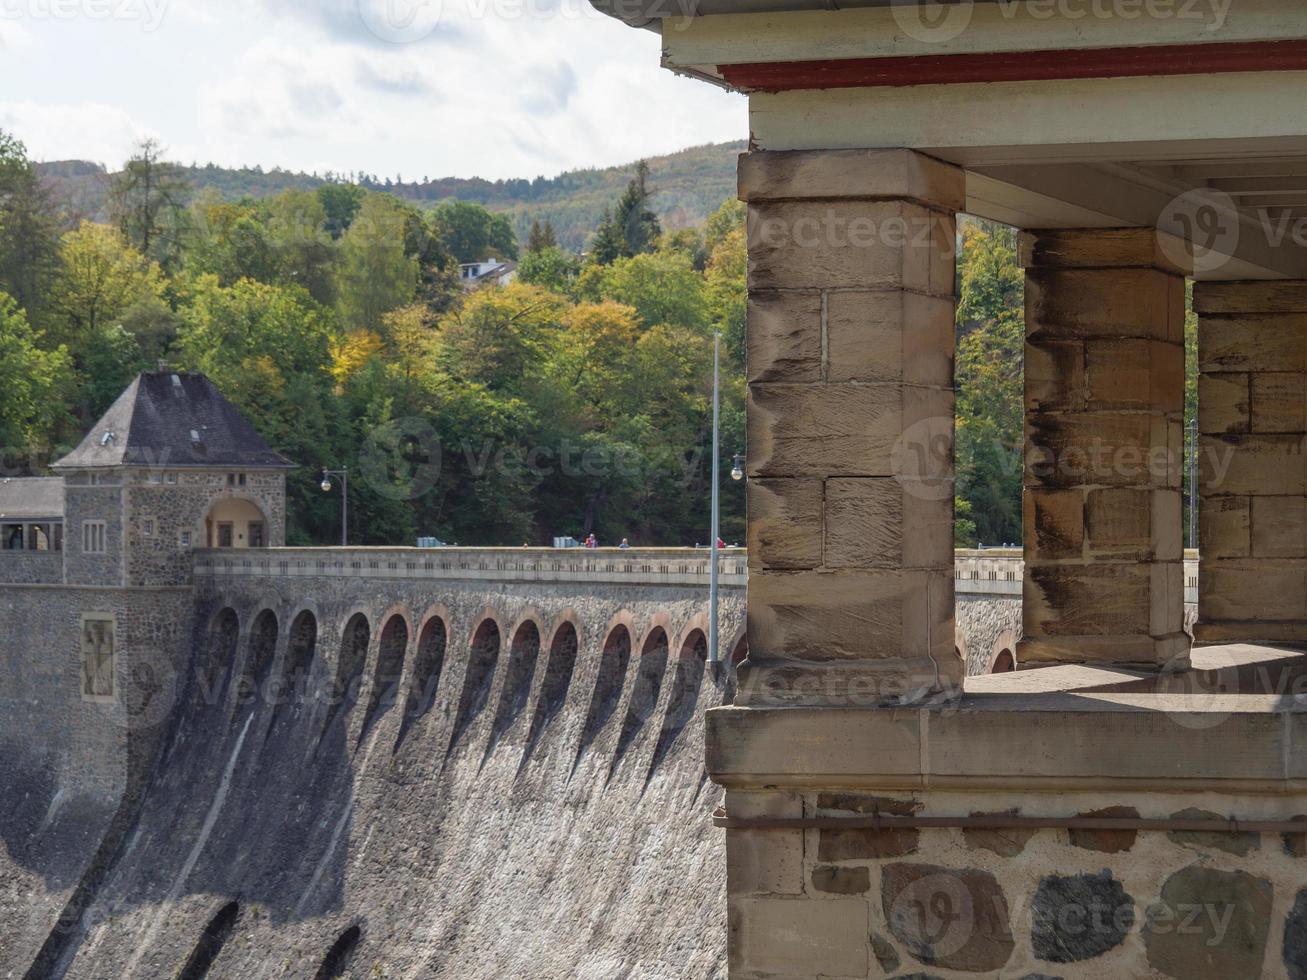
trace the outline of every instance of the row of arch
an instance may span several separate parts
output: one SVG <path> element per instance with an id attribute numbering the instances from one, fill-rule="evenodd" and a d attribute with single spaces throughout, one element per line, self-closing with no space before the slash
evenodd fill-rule
<path id="1" fill-rule="evenodd" d="M 224 606 L 212 617 L 208 641 L 207 690 L 224 702 L 230 698 L 235 715 L 260 700 L 271 703 L 275 717 L 268 730 L 269 737 L 281 717 L 297 714 L 315 699 L 325 703 L 322 736 L 355 709 L 365 689 L 368 693 L 358 737 L 360 745 L 383 716 L 404 702 L 393 751 L 398 751 L 413 729 L 432 709 L 444 673 L 450 640 L 447 613 L 430 612 L 418 628 L 407 686 L 403 689 L 412 630 L 408 613 L 392 610 L 382 616 L 370 685 L 364 675 L 373 638 L 373 621 L 364 611 L 351 614 L 340 632 L 338 659 L 326 690 L 312 690 L 312 670 L 320 645 L 318 617 L 311 609 L 299 609 L 290 622 L 278 677 L 273 675 L 281 624 L 275 611 L 265 607 L 252 616 L 245 637 L 245 655 L 237 673 L 241 634 L 240 618 L 233 606 Z M 565 617 L 555 624 L 545 644 L 538 620 L 527 615 L 510 630 L 502 629 L 500 616 L 487 609 L 469 633 L 465 668 L 454 708 L 446 759 L 462 747 L 472 726 L 488 709 L 493 711 L 483 761 L 526 714 L 541 670 L 534 710 L 529 712 L 522 766 L 565 705 L 572 687 L 580 644 L 577 623 Z M 608 627 L 572 769 L 618 713 L 624 691 L 629 691 L 609 772 L 610 779 L 654 713 L 667 684 L 666 710 L 646 780 L 657 769 L 694 713 L 707 666 L 707 639 L 703 628 L 692 623 L 674 647 L 666 627 L 655 621 L 636 644 L 629 615 Z M 728 670 L 745 658 L 748 643 L 741 632 L 730 652 Z M 498 697 L 491 707 L 498 680 Z"/>

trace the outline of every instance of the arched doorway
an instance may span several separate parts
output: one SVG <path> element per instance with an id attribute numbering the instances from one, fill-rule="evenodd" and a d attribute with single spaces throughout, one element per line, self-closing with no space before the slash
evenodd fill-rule
<path id="1" fill-rule="evenodd" d="M 249 499 L 236 497 L 223 497 L 213 504 L 204 519 L 205 546 L 211 548 L 263 548 L 268 546 L 269 525 L 261 509 Z"/>

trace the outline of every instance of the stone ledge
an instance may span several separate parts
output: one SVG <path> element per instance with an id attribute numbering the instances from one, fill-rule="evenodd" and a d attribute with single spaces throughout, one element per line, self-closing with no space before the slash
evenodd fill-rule
<path id="1" fill-rule="evenodd" d="M 740 155 L 739 162 L 738 195 L 744 201 L 871 199 L 910 200 L 955 212 L 963 211 L 966 204 L 965 173 L 955 166 L 911 150 L 901 149 L 843 149 L 839 150 L 755 151 Z"/>
<path id="2" fill-rule="evenodd" d="M 1162 678 L 1100 668 L 1076 667 L 1068 688 L 1041 691 L 1031 683 L 1061 667 L 1015 675 L 1013 690 L 971 690 L 949 704 L 913 708 L 803 707 L 714 709 L 707 715 L 707 764 L 713 780 L 730 788 L 801 788 L 948 789 L 1009 787 L 1030 790 L 1109 788 L 1154 791 L 1203 790 L 1276 794 L 1301 793 L 1307 786 L 1307 696 L 1294 696 L 1305 684 L 1307 657 L 1288 651 L 1243 646 L 1206 649 L 1201 662 L 1210 668 Z"/>

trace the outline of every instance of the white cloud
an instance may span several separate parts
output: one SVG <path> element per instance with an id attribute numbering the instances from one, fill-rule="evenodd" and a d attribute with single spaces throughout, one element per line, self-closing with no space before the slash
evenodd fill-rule
<path id="1" fill-rule="evenodd" d="M 37 160 L 84 159 L 104 163 L 112 169 L 129 157 L 134 146 L 142 139 L 162 136 L 144 125 L 123 109 L 94 102 L 75 105 L 52 105 L 23 101 L 0 103 L 0 128 L 17 135 L 25 144 L 30 157 Z"/>

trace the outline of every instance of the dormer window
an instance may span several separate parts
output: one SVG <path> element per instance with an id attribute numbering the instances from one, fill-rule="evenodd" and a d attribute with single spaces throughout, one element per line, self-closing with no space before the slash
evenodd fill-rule
<path id="1" fill-rule="evenodd" d="M 102 435 L 100 441 L 100 447 L 106 447 L 112 445 L 116 439 L 116 434 L 110 430 L 106 430 Z"/>

